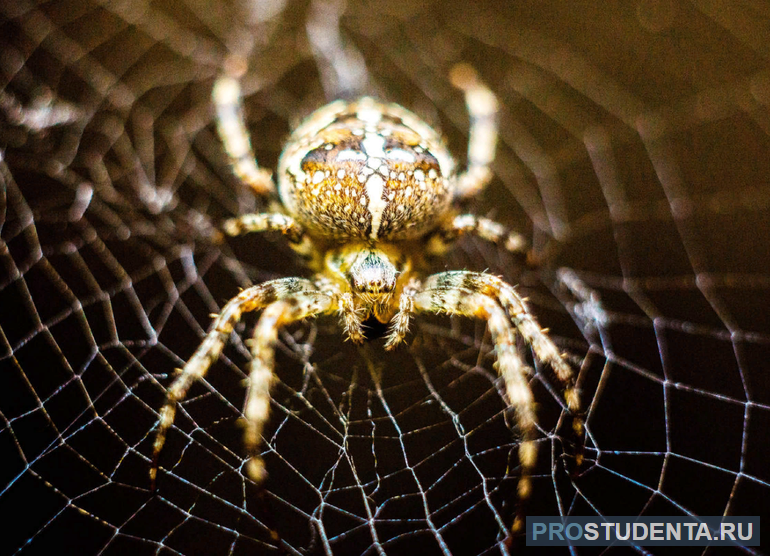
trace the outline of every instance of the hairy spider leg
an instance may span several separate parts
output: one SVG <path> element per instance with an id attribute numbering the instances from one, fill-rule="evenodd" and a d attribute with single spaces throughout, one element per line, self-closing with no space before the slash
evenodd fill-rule
<path id="1" fill-rule="evenodd" d="M 227 235 L 236 236 L 249 233 L 279 231 L 288 239 L 293 249 L 299 254 L 309 259 L 318 250 L 301 225 L 297 223 L 295 219 L 282 213 L 270 212 L 268 213 L 250 213 L 226 220 L 222 226 L 223 230 Z"/>
<path id="2" fill-rule="evenodd" d="M 580 410 L 578 393 L 575 387 L 572 371 L 557 348 L 529 312 L 524 301 L 509 284 L 492 275 L 466 271 L 450 271 L 429 276 L 420 287 L 416 283 L 410 288 L 405 288 L 401 296 L 399 310 L 394 318 L 387 344 L 390 349 L 398 343 L 407 329 L 410 315 L 414 312 L 445 313 L 485 319 L 495 345 L 498 371 L 505 384 L 507 402 L 514 410 L 522 438 L 519 448 L 521 471 L 517 489 L 522 505 L 531 494 L 531 474 L 536 462 L 535 431 L 536 424 L 535 405 L 528 382 L 530 371 L 521 358 L 514 343 L 517 330 L 534 351 L 536 358 L 552 367 L 557 377 L 565 386 L 565 399 L 569 410 L 577 419 Z M 519 512 L 512 528 L 517 533 L 523 526 L 523 513 Z"/>
<path id="3" fill-rule="evenodd" d="M 263 312 L 255 329 L 251 347 L 252 358 L 250 371 L 247 381 L 248 386 L 244 414 L 244 441 L 246 452 L 250 457 L 246 470 L 250 478 L 258 483 L 262 482 L 267 476 L 264 463 L 259 453 L 263 428 L 268 419 L 271 396 L 270 392 L 274 377 L 274 368 L 275 346 L 278 330 L 282 327 L 305 318 L 327 312 L 333 307 L 333 298 L 325 293 L 308 289 L 290 295 L 267 306 Z"/>
<path id="4" fill-rule="evenodd" d="M 443 256 L 461 235 L 474 234 L 483 239 L 500 246 L 512 253 L 528 254 L 528 242 L 521 234 L 509 230 L 504 226 L 490 219 L 469 214 L 461 214 L 444 223 L 429 236 L 426 243 L 427 254 L 434 256 Z"/>
<path id="5" fill-rule="evenodd" d="M 314 283 L 306 279 L 294 278 L 284 278 L 263 283 L 246 289 L 230 300 L 215 318 L 204 340 L 167 390 L 165 403 L 161 409 L 153 450 L 150 472 L 151 488 L 155 489 L 159 457 L 165 442 L 167 432 L 174 420 L 178 402 L 184 400 L 188 390 L 194 382 L 203 378 L 212 364 L 218 359 L 235 325 L 241 318 L 244 313 L 258 310 L 282 300 L 295 309 L 286 311 L 281 304 L 271 311 L 271 315 L 280 308 L 286 314 L 279 319 L 282 323 L 287 322 L 293 317 L 297 319 L 327 311 L 333 310 L 333 297 L 327 293 L 319 291 Z M 252 382 L 259 382 L 263 377 L 257 372 Z M 254 387 L 250 386 L 250 390 L 260 391 L 258 386 Z M 275 316 L 271 316 L 265 323 L 275 320 Z M 249 400 L 258 395 L 249 393 Z M 261 338 L 270 337 L 263 331 Z M 252 409 L 251 416 L 258 414 Z M 256 343 L 264 345 L 264 341 Z M 248 446 L 256 446 L 253 442 Z"/>
<path id="6" fill-rule="evenodd" d="M 467 169 L 456 178 L 456 185 L 455 198 L 467 198 L 477 194 L 488 184 L 492 177 L 490 166 L 495 157 L 498 129 L 497 117 L 498 113 L 498 103 L 495 95 L 483 82 L 479 80 L 474 69 L 469 64 L 456 64 L 450 72 L 450 80 L 454 86 L 464 91 L 470 121 Z"/>
<path id="7" fill-rule="evenodd" d="M 244 183 L 248 185 L 258 194 L 262 196 L 274 195 L 276 191 L 271 172 L 258 166 L 248 133 L 245 127 L 240 84 L 238 80 L 228 75 L 222 75 L 216 81 L 212 90 L 212 98 L 216 111 L 217 130 L 221 141 L 229 158 L 230 164 L 237 177 Z"/>

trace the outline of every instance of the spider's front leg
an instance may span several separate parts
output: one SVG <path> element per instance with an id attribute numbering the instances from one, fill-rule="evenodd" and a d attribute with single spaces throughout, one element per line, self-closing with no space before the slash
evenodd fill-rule
<path id="1" fill-rule="evenodd" d="M 415 310 L 414 297 L 421 288 L 419 280 L 412 278 L 403 288 L 399 301 L 399 309 L 391 320 L 387 340 L 384 346 L 386 350 L 393 350 L 398 344 L 402 342 L 408 332 L 410 319 L 412 314 Z"/>
<path id="2" fill-rule="evenodd" d="M 216 316 L 206 337 L 167 390 L 165 403 L 161 409 L 153 450 L 150 471 L 151 488 L 155 489 L 159 457 L 165 442 L 168 430 L 173 423 L 178 402 L 183 401 L 192 383 L 204 377 L 210 367 L 219 357 L 225 344 L 235 325 L 244 313 L 261 309 L 268 306 L 260 322 L 267 316 L 263 327 L 273 325 L 280 326 L 292 321 L 330 310 L 333 305 L 333 298 L 327 292 L 321 292 L 310 280 L 295 278 L 285 278 L 264 283 L 245 289 L 226 304 L 221 313 Z M 269 404 L 269 390 L 263 369 L 269 369 L 272 376 L 272 347 L 267 347 L 267 359 L 260 358 L 259 369 L 255 374 L 256 365 L 251 368 L 254 378 L 250 380 L 249 395 L 249 401 L 256 399 L 247 419 L 259 421 L 258 402 L 267 393 Z M 271 336 L 263 331 L 260 337 L 266 339 L 256 342 L 252 350 L 257 351 L 256 343 L 262 346 L 269 345 Z M 247 445 L 252 452 L 258 442 L 251 442 L 247 426 Z"/>
<path id="3" fill-rule="evenodd" d="M 519 457 L 521 468 L 518 490 L 520 500 L 525 501 L 531 493 L 530 476 L 536 462 L 535 432 L 536 426 L 535 405 L 528 382 L 529 370 L 516 349 L 515 338 L 517 330 L 532 348 L 537 359 L 551 366 L 559 379 L 565 386 L 565 398 L 568 409 L 575 415 L 579 410 L 579 400 L 572 371 L 555 345 L 529 312 L 524 301 L 509 284 L 492 275 L 465 271 L 455 271 L 436 274 L 427 278 L 421 288 L 410 295 L 409 303 L 415 312 L 446 313 L 486 319 L 494 343 L 497 357 L 497 369 L 505 384 L 507 403 L 515 410 L 516 418 L 522 437 L 519 447 Z M 513 532 L 519 531 L 524 525 L 521 512 L 514 523 Z"/>
<path id="4" fill-rule="evenodd" d="M 250 372 L 247 380 L 248 386 L 244 415 L 244 442 L 246 451 L 250 458 L 246 468 L 249 476 L 258 483 L 264 480 L 266 476 L 264 463 L 258 451 L 262 436 L 262 431 L 269 415 L 270 399 L 270 391 L 274 376 L 273 372 L 275 351 L 278 330 L 282 327 L 307 317 L 327 312 L 333 308 L 333 298 L 324 292 L 307 290 L 273 303 L 265 309 L 257 324 L 251 346 L 252 359 Z"/>

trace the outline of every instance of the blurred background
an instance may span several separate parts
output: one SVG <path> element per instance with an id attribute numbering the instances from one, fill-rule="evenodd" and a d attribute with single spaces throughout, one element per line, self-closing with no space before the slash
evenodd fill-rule
<path id="1" fill-rule="evenodd" d="M 248 315 L 205 380 L 194 386 L 181 406 L 162 455 L 157 492 L 149 491 L 149 455 L 165 388 L 204 336 L 212 314 L 243 287 L 273 278 L 307 274 L 281 238 L 268 235 L 222 239 L 217 229 L 225 218 L 265 207 L 232 173 L 215 131 L 210 89 L 229 54 L 248 60 L 242 83 L 249 132 L 260 164 L 273 170 L 288 132 L 305 115 L 335 97 L 367 93 L 406 106 L 440 129 L 463 164 L 469 123 L 463 99 L 446 77 L 455 62 L 470 62 L 501 100 L 501 132 L 492 184 L 466 207 L 524 233 L 543 260 L 542 268 L 528 268 L 519 258 L 475 238 L 465 238 L 437 269 L 487 270 L 515 284 L 578 372 L 587 424 L 583 466 L 574 465 L 578 446 L 558 381 L 521 346 L 534 370 L 531 383 L 539 407 L 538 461 L 528 515 L 770 515 L 770 245 L 770 8 L 761 2 L 642 0 L 631 2 L 441 2 L 255 0 L 251 2 L 56 0 L 4 2 L 0 9 L 0 411 L 2 554 L 505 554 L 523 550 L 523 539 L 508 532 L 517 511 L 518 436 L 503 401 L 485 323 L 444 317 L 418 319 L 405 347 L 388 354 L 377 339 L 360 348 L 345 342 L 334 317 L 293 325 L 280 335 L 272 412 L 263 447 L 270 479 L 259 489 L 245 475 L 240 419 L 250 332 L 257 315 Z M 559 268 L 579 279 L 594 294 L 588 304 L 559 284 Z M 734 553 L 762 554 L 762 548 L 734 548 Z"/>

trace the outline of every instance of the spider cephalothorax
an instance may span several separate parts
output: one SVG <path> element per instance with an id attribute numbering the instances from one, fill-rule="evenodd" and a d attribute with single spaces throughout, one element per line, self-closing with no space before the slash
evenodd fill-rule
<path id="1" fill-rule="evenodd" d="M 247 469 L 252 480 L 262 481 L 266 474 L 259 450 L 262 429 L 268 417 L 277 331 L 281 326 L 317 314 L 339 312 L 346 335 L 354 342 L 364 341 L 363 322 L 371 317 L 389 325 L 385 347 L 392 350 L 407 334 L 412 313 L 422 312 L 456 314 L 486 319 L 492 336 L 509 406 L 514 409 L 521 434 L 519 495 L 525 499 L 530 492 L 529 475 L 535 463 L 535 407 L 528 384 L 528 369 L 515 346 L 518 333 L 531 345 L 537 358 L 550 366 L 566 387 L 567 406 L 574 411 L 579 407 L 572 372 L 555 345 L 536 322 L 513 287 L 493 275 L 467 271 L 442 272 L 425 277 L 429 259 L 442 255 L 459 235 L 473 232 L 512 251 L 524 251 L 525 241 L 491 220 L 457 212 L 457 202 L 480 191 L 492 176 L 489 167 L 494 155 L 497 134 L 495 97 L 468 66 L 459 65 L 452 72 L 453 83 L 465 92 L 471 123 L 467 170 L 460 172 L 438 133 L 407 109 L 365 97 L 352 102 L 336 101 L 314 112 L 292 134 L 279 160 L 276 188 L 269 173 L 257 166 L 242 119 L 239 82 L 227 75 L 218 79 L 213 91 L 220 135 L 237 176 L 260 194 L 273 198 L 272 212 L 245 215 L 224 222 L 224 231 L 232 236 L 248 232 L 281 231 L 306 260 L 314 279 L 284 278 L 252 286 L 231 299 L 215 319 L 205 339 L 168 390 L 155 441 L 151 477 L 155 482 L 158 458 L 179 402 L 193 381 L 203 376 L 218 355 L 243 312 L 263 310 L 254 333 L 245 413 L 245 442 L 250 458 Z"/>

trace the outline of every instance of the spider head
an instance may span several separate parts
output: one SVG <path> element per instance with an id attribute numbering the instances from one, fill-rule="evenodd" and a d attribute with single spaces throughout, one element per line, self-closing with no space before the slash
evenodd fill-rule
<path id="1" fill-rule="evenodd" d="M 368 315 L 372 315 L 381 322 L 387 322 L 392 315 L 392 302 L 399 289 L 400 280 L 410 269 L 409 260 L 398 250 L 391 247 L 354 244 L 344 246 L 327 253 L 326 268 L 339 280 L 344 281 L 359 307 Z"/>
<path id="2" fill-rule="evenodd" d="M 396 287 L 397 279 L 400 273 L 384 252 L 376 249 L 369 249 L 360 251 L 347 272 L 347 276 L 352 292 L 357 295 L 375 301 L 391 296 Z"/>

